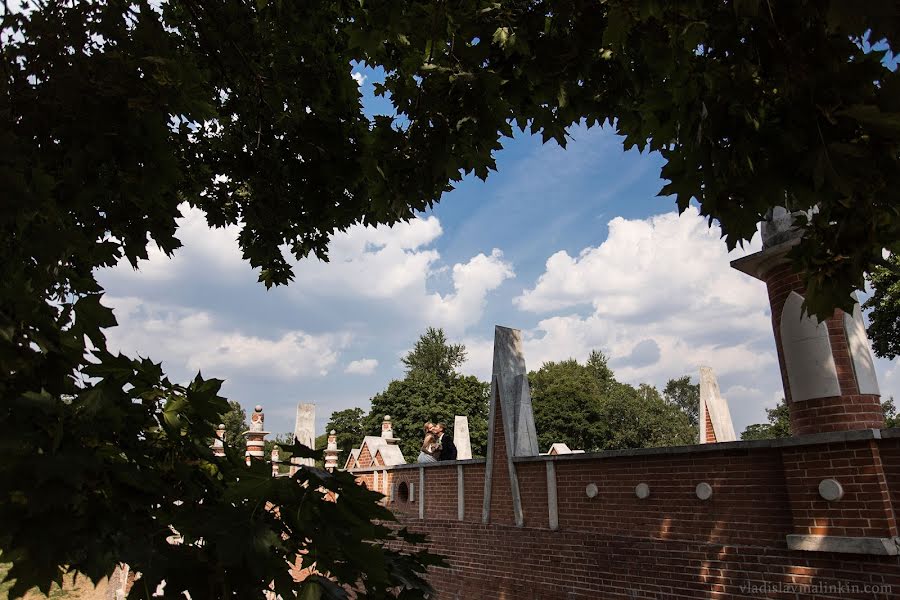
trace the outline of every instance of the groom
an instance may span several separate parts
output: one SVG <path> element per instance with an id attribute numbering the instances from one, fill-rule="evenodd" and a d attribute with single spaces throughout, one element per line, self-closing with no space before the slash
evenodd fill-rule
<path id="1" fill-rule="evenodd" d="M 440 454 L 438 459 L 439 461 L 452 460 L 456 460 L 457 456 L 457 450 L 450 435 L 445 433 L 445 429 L 446 427 L 444 423 L 438 423 L 435 428 L 437 432 L 439 442 L 441 446 Z"/>

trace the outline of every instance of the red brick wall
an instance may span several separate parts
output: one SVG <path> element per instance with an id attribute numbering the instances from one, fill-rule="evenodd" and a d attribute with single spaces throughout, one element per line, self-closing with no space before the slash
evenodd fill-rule
<path id="1" fill-rule="evenodd" d="M 823 432 L 840 431 L 851 429 L 878 429 L 883 427 L 884 421 L 879 396 L 871 395 L 853 395 L 847 396 L 819 398 L 798 402 L 792 402 L 789 406 L 792 433 L 798 435 Z"/>
<path id="2" fill-rule="evenodd" d="M 453 464 L 435 466 L 429 468 L 426 474 L 425 485 L 425 519 L 457 519 L 457 467 Z"/>
<path id="3" fill-rule="evenodd" d="M 418 519 L 419 467 L 390 470 L 392 481 L 415 484 L 415 501 L 390 503 L 401 523 L 438 541 L 431 549 L 446 556 L 451 567 L 431 570 L 429 577 L 440 600 L 518 600 L 734 598 L 900 598 L 900 557 L 790 551 L 786 536 L 799 533 L 886 538 L 898 535 L 893 509 L 900 497 L 900 439 L 844 441 L 811 445 L 722 444 L 689 451 L 670 449 L 624 454 L 587 455 L 515 461 L 525 519 L 523 528 L 514 526 L 502 429 L 495 428 L 495 461 L 490 523 L 481 524 L 485 463 L 463 463 L 465 519 L 457 521 L 457 464 L 425 466 L 425 520 Z M 546 460 L 553 460 L 557 485 L 559 530 L 550 530 Z M 831 504 L 818 497 L 818 483 L 825 478 L 836 478 L 846 491 L 842 500 Z M 833 586 L 808 593 L 785 592 L 785 586 L 801 584 Z M 713 496 L 704 502 L 696 496 L 696 485 L 704 481 L 713 488 Z M 647 482 L 651 496 L 642 500 L 635 497 L 635 485 Z M 585 487 L 596 483 L 599 494 L 588 499 Z"/>
<path id="4" fill-rule="evenodd" d="M 787 488 L 793 510 L 794 531 L 798 534 L 871 537 L 892 537 L 898 535 L 895 516 L 878 446 L 874 440 L 847 443 L 785 449 L 783 453 L 784 474 L 788 482 Z M 818 483 L 825 478 L 833 478 L 840 482 L 844 490 L 844 498 L 837 502 L 828 502 L 818 495 Z"/>
<path id="5" fill-rule="evenodd" d="M 372 466 L 372 456 L 367 444 L 363 444 L 359 456 L 357 460 L 358 465 L 363 468 Z"/>
<path id="6" fill-rule="evenodd" d="M 894 557 L 857 557 L 831 554 L 817 555 L 761 546 L 729 546 L 624 536 L 600 536 L 579 531 L 557 531 L 445 521 L 428 521 L 409 528 L 441 540 L 440 548 L 451 564 L 451 568 L 433 569 L 428 577 L 437 592 L 436 600 L 558 600 L 715 599 L 778 598 L 830 600 L 896 598 L 896 593 L 850 593 L 846 588 L 834 589 L 833 593 L 753 593 L 745 587 L 749 584 L 772 587 L 794 584 L 858 585 L 861 591 L 865 585 L 892 586 L 892 590 L 900 589 L 897 561 Z"/>
<path id="7" fill-rule="evenodd" d="M 546 467 L 543 462 L 522 462 L 516 464 L 517 474 L 522 502 L 523 513 L 526 527 L 537 528 L 550 529 L 549 520 L 547 490 L 547 478 Z"/>
<path id="8" fill-rule="evenodd" d="M 482 517 L 484 493 L 485 465 L 483 464 L 472 464 L 464 466 L 464 520 L 472 522 L 481 522 Z"/>
<path id="9" fill-rule="evenodd" d="M 785 535 L 791 533 L 791 515 L 782 475 L 780 457 L 777 451 L 768 450 L 751 454 L 747 451 L 726 451 L 700 455 L 690 454 L 667 456 L 617 458 L 605 460 L 571 460 L 557 462 L 560 530 L 576 530 L 611 535 L 631 535 L 664 539 L 677 539 L 716 543 L 752 543 L 786 547 Z M 704 502 L 696 497 L 696 485 L 702 482 L 711 484 L 713 496 Z M 635 487 L 642 482 L 650 486 L 650 496 L 642 501 L 635 496 Z M 590 483 L 596 483 L 600 492 L 593 500 L 586 497 L 585 488 Z"/>
<path id="10" fill-rule="evenodd" d="M 879 446 L 880 456 L 882 460 L 886 483 L 890 491 L 892 503 L 896 510 L 900 510 L 900 439 L 889 439 L 880 441 Z"/>
<path id="11" fill-rule="evenodd" d="M 490 506 L 491 523 L 515 524 L 514 510 L 512 501 L 505 435 L 499 403 L 497 403 L 496 416 L 494 426 L 494 432 Z"/>
<path id="12" fill-rule="evenodd" d="M 708 409 L 705 412 L 705 443 L 716 443 L 717 439 L 715 433 Z"/>

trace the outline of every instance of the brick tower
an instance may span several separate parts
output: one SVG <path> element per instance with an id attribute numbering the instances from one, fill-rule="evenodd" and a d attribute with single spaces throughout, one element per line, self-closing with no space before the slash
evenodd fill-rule
<path id="1" fill-rule="evenodd" d="M 792 433 L 798 435 L 836 431 L 883 428 L 884 422 L 874 365 L 858 302 L 851 314 L 838 309 L 821 324 L 815 317 L 801 313 L 805 291 L 800 275 L 793 270 L 787 255 L 788 251 L 799 243 L 802 232 L 792 225 L 794 215 L 781 208 L 776 208 L 762 224 L 763 250 L 732 262 L 733 267 L 767 283 L 772 321 L 785 396 L 789 408 Z"/>
<path id="2" fill-rule="evenodd" d="M 324 453 L 324 466 L 326 470 L 333 471 L 338 468 L 338 456 L 340 451 L 337 445 L 337 438 L 335 430 L 331 430 L 327 439 L 327 446 Z"/>
<path id="3" fill-rule="evenodd" d="M 216 431 L 216 436 L 213 441 L 212 448 L 214 456 L 219 457 L 225 456 L 224 443 L 224 439 L 226 430 L 224 424 L 219 424 L 219 425 Z"/>
<path id="4" fill-rule="evenodd" d="M 246 434 L 246 451 L 245 456 L 248 467 L 252 458 L 263 459 L 265 455 L 264 451 L 265 439 L 269 432 L 264 431 L 264 413 L 261 405 L 257 405 L 251 417 L 250 429 Z"/>

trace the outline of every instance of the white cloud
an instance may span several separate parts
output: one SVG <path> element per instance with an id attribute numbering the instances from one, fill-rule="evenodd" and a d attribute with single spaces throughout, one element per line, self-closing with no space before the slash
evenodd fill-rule
<path id="1" fill-rule="evenodd" d="M 357 71 L 352 73 L 352 78 L 356 81 L 358 86 L 362 86 L 366 79 L 366 76 L 362 73 Z"/>
<path id="2" fill-rule="evenodd" d="M 123 258 L 114 270 L 115 276 L 131 280 L 138 280 L 157 282 L 170 282 L 182 278 L 189 277 L 191 272 L 199 270 L 213 277 L 232 279 L 236 275 L 251 280 L 255 279 L 249 264 L 244 261 L 237 242 L 239 229 L 236 225 L 220 228 L 210 228 L 207 224 L 205 214 L 199 209 L 190 207 L 186 202 L 179 206 L 182 216 L 177 219 L 178 228 L 176 236 L 183 244 L 170 259 L 155 245 L 148 246 L 148 259 L 139 261 L 138 270 L 133 270 L 127 260 Z"/>
<path id="3" fill-rule="evenodd" d="M 276 337 L 269 338 L 246 334 L 218 322 L 212 314 L 206 311 L 154 304 L 132 297 L 106 297 L 103 301 L 114 309 L 121 326 L 108 330 L 109 348 L 161 359 L 170 367 L 193 372 L 203 368 L 207 377 L 229 377 L 236 372 L 263 373 L 267 376 L 287 378 L 325 376 L 338 361 L 341 350 L 351 342 L 351 335 L 344 333 L 314 335 L 297 330 L 288 331 Z"/>
<path id="4" fill-rule="evenodd" d="M 366 358 L 352 361 L 345 367 L 344 372 L 349 374 L 364 375 L 372 375 L 379 364 L 377 359 Z"/>
<path id="5" fill-rule="evenodd" d="M 529 312 L 545 312 L 588 304 L 594 307 L 595 314 L 642 321 L 688 309 L 700 310 L 723 309 L 745 313 L 759 306 L 758 287 L 752 279 L 727 267 L 729 256 L 717 227 L 710 228 L 693 206 L 679 217 L 676 213 L 667 213 L 644 220 L 627 220 L 619 216 L 609 221 L 609 237 L 600 246 L 585 248 L 576 258 L 563 251 L 557 252 L 547 260 L 546 269 L 534 288 L 526 291 L 515 300 L 518 307 Z"/>
<path id="6" fill-rule="evenodd" d="M 507 279 L 514 277 L 512 265 L 503 259 L 503 252 L 495 248 L 490 255 L 480 253 L 463 263 L 457 263 L 450 267 L 440 264 L 440 253 L 429 248 L 443 233 L 439 220 L 432 216 L 396 224 L 391 227 L 366 227 L 358 225 L 334 236 L 329 247 L 329 263 L 307 259 L 296 265 L 297 281 L 304 284 L 293 288 L 295 294 L 319 297 L 363 298 L 386 305 L 403 306 L 407 318 L 414 327 L 429 325 L 443 327 L 451 334 L 457 334 L 481 320 L 489 293 L 495 290 Z M 447 271 L 451 271 L 452 289 L 446 293 L 428 291 L 429 278 Z"/>
<path id="7" fill-rule="evenodd" d="M 296 283 L 285 292 L 296 299 L 311 298 L 317 301 L 340 300 L 356 302 L 363 298 L 387 306 L 404 306 L 407 314 L 413 316 L 412 326 L 436 325 L 446 328 L 449 333 L 459 333 L 480 320 L 488 294 L 514 275 L 513 269 L 496 247 L 489 256 L 481 252 L 467 261 L 452 265 L 440 264 L 440 253 L 430 247 L 444 233 L 439 221 L 434 215 L 388 226 L 371 227 L 358 224 L 334 235 L 329 245 L 329 263 L 312 257 L 293 263 Z M 237 243 L 238 228 L 209 229 L 202 211 L 183 206 L 177 235 L 184 245 L 171 259 L 157 249 L 151 249 L 148 260 L 141 261 L 139 271 L 133 271 L 125 261 L 103 274 L 106 280 L 128 285 L 137 281 L 171 284 L 205 278 L 250 285 L 257 278 L 243 259 Z M 428 289 L 431 278 L 447 271 L 452 272 L 452 288 L 446 293 L 433 292 Z"/>
<path id="8" fill-rule="evenodd" d="M 485 306 L 487 293 L 494 290 L 504 281 L 515 276 L 512 266 L 503 259 L 503 253 L 495 247 L 490 256 L 479 254 L 466 263 L 453 265 L 452 276 L 454 292 L 446 295 L 433 294 L 427 298 L 426 306 L 429 322 L 443 326 L 451 333 L 464 331 L 467 327 L 480 321 Z"/>
<path id="9" fill-rule="evenodd" d="M 728 253 L 717 227 L 710 228 L 692 207 L 682 215 L 668 213 L 637 221 L 618 217 L 609 222 L 609 236 L 600 246 L 585 248 L 575 258 L 563 251 L 552 254 L 535 285 L 514 299 L 515 306 L 529 313 L 551 313 L 525 332 L 525 350 L 529 368 L 536 369 L 545 361 L 573 358 L 584 360 L 593 348 L 605 351 L 619 379 L 633 383 L 646 382 L 661 386 L 669 379 L 689 373 L 696 381 L 699 365 L 712 366 L 720 378 L 734 383 L 732 409 L 736 422 L 751 419 L 781 386 L 764 284 L 730 268 L 729 261 L 749 251 Z M 753 406 L 733 406 L 752 399 Z"/>

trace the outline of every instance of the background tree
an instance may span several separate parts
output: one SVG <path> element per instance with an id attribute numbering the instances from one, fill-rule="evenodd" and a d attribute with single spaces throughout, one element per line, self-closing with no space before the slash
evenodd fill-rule
<path id="1" fill-rule="evenodd" d="M 699 384 L 692 384 L 690 375 L 686 375 L 676 379 L 670 379 L 667 383 L 663 391 L 663 395 L 666 400 L 681 409 L 687 416 L 690 423 L 695 428 L 699 426 L 699 403 L 700 395 Z"/>
<path id="2" fill-rule="evenodd" d="M 237 448 L 241 448 L 245 446 L 245 440 L 243 435 L 249 428 L 247 423 L 246 412 L 239 402 L 235 400 L 228 400 L 229 410 L 222 415 L 222 422 L 225 426 L 225 439 L 227 443 Z"/>
<path id="3" fill-rule="evenodd" d="M 783 397 L 774 409 L 766 409 L 768 423 L 758 424 L 752 424 L 746 427 L 741 434 L 741 440 L 749 440 L 779 438 L 789 437 L 791 435 L 790 426 L 789 409 Z"/>
<path id="4" fill-rule="evenodd" d="M 364 423 L 365 412 L 360 408 L 351 408 L 333 412 L 326 426 L 326 432 L 335 431 L 337 436 L 337 444 L 340 451 L 338 462 L 339 467 L 343 468 L 351 449 L 359 446 L 365 433 Z"/>
<path id="5" fill-rule="evenodd" d="M 597 351 L 593 351 L 585 366 L 572 359 L 560 362 L 549 362 L 529 374 L 536 425 L 541 450 L 547 451 L 552 443 L 563 442 L 573 449 L 582 449 L 588 451 L 690 444 L 695 442 L 696 435 L 686 415 L 676 406 L 665 401 L 653 386 L 642 384 L 637 388 L 616 381 L 604 355 Z"/>
<path id="6" fill-rule="evenodd" d="M 445 380 L 432 373 L 420 373 L 390 382 L 387 389 L 371 398 L 371 410 L 364 422 L 366 432 L 370 435 L 380 435 L 381 425 L 384 415 L 391 415 L 394 435 L 400 439 L 400 446 L 407 461 L 412 463 L 418 455 L 423 438 L 422 425 L 427 421 L 444 422 L 452 436 L 455 415 L 466 415 L 468 419 L 473 456 L 484 456 L 486 452 L 487 436 L 487 412 L 489 392 L 489 384 L 479 381 L 476 377 L 457 375 Z"/>
<path id="7" fill-rule="evenodd" d="M 413 349 L 405 357 L 401 359 L 407 370 L 407 375 L 432 374 L 441 379 L 448 379 L 456 375 L 458 368 L 465 362 L 466 356 L 465 346 L 461 344 L 449 344 L 444 333 L 443 329 L 429 327 L 426 331 L 416 342 Z"/>
<path id="8" fill-rule="evenodd" d="M 889 257 L 885 266 L 875 267 L 869 275 L 869 282 L 873 290 L 872 296 L 863 304 L 863 308 L 870 309 L 868 316 L 869 324 L 867 331 L 872 343 L 873 350 L 877 356 L 890 359 L 896 358 L 900 352 L 900 252 L 896 252 Z"/>
<path id="9" fill-rule="evenodd" d="M 553 443 L 563 442 L 573 449 L 594 450 L 603 447 L 603 426 L 600 421 L 603 413 L 602 399 L 607 392 L 596 371 L 581 365 L 572 358 L 564 361 L 544 363 L 540 369 L 529 373 L 535 423 L 540 451 L 547 452 Z"/>
<path id="10" fill-rule="evenodd" d="M 409 370 L 403 379 L 391 381 L 387 389 L 371 398 L 371 410 L 362 422 L 363 430 L 369 435 L 380 435 L 383 416 L 391 415 L 394 435 L 401 439 L 400 446 L 407 461 L 413 462 L 418 455 L 423 437 L 422 426 L 427 421 L 444 422 L 452 435 L 455 415 L 467 415 L 473 456 L 484 456 L 486 452 L 489 384 L 474 377 L 461 375 L 457 370 L 465 359 L 466 351 L 463 344 L 449 344 L 443 330 L 429 327 L 403 360 Z M 358 436 L 350 442 L 357 448 L 363 436 Z"/>
<path id="11" fill-rule="evenodd" d="M 892 428 L 900 426 L 900 419 L 897 414 L 893 396 L 892 396 L 882 402 L 882 407 L 884 414 L 886 428 Z"/>

